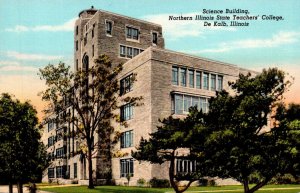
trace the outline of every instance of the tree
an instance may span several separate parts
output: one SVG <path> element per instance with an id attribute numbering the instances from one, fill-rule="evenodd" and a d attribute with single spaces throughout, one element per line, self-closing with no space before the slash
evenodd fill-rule
<path id="1" fill-rule="evenodd" d="M 102 55 L 94 61 L 95 65 L 91 67 L 89 67 L 88 61 L 84 59 L 84 68 L 74 73 L 70 72 L 70 67 L 66 67 L 64 63 L 59 63 L 57 66 L 50 64 L 43 69 L 40 69 L 40 78 L 46 81 L 47 89 L 42 93 L 42 99 L 49 102 L 49 108 L 45 111 L 57 114 L 65 109 L 63 101 L 71 98 L 68 101 L 75 111 L 75 116 L 67 115 L 63 118 L 74 124 L 77 129 L 77 137 L 81 139 L 86 147 L 87 151 L 86 152 L 88 163 L 88 169 L 89 183 L 88 188 L 94 188 L 93 182 L 92 167 L 93 150 L 101 151 L 104 157 L 109 160 L 110 158 L 110 147 L 113 142 L 110 138 L 113 132 L 113 128 L 110 124 L 113 119 L 122 122 L 116 114 L 114 114 L 114 110 L 118 109 L 120 103 L 130 103 L 133 105 L 137 105 L 136 101 L 140 99 L 139 97 L 127 97 L 125 98 L 120 96 L 120 89 L 118 77 L 122 69 L 122 64 L 113 67 L 111 62 L 107 56 Z M 101 142 L 93 144 L 96 132 L 101 137 Z M 133 76 L 131 81 L 135 81 Z"/>
<path id="2" fill-rule="evenodd" d="M 285 73 L 279 70 L 275 68 L 266 70 L 254 77 L 250 75 L 240 75 L 238 80 L 229 84 L 235 92 L 234 96 L 225 91 L 220 92 L 214 97 L 209 100 L 209 110 L 208 114 L 203 116 L 206 129 L 206 137 L 204 141 L 195 141 L 193 150 L 198 152 L 198 159 L 203 161 L 209 169 L 209 176 L 218 176 L 222 178 L 233 178 L 243 184 L 245 193 L 253 193 L 266 184 L 276 175 L 290 172 L 299 166 L 298 161 L 293 158 L 293 151 L 290 146 L 289 139 L 282 134 L 289 132 L 285 126 L 280 128 L 276 126 L 269 128 L 267 126 L 271 116 L 281 100 L 283 94 L 289 86 L 290 82 L 285 80 Z M 252 188 L 248 187 L 250 182 L 256 183 Z"/>
<path id="3" fill-rule="evenodd" d="M 203 173 L 196 173 L 196 166 L 195 157 L 191 151 L 190 147 L 192 142 L 191 138 L 194 134 L 199 133 L 200 130 L 193 130 L 193 128 L 199 129 L 200 125 L 202 124 L 200 117 L 202 117 L 202 112 L 196 114 L 196 109 L 192 107 L 190 114 L 184 119 L 177 119 L 170 117 L 161 121 L 162 125 L 163 126 L 159 126 L 156 132 L 149 134 L 150 138 L 147 140 L 142 138 L 140 142 L 139 146 L 136 152 L 132 152 L 132 156 L 136 159 L 150 162 L 156 164 L 169 163 L 169 177 L 170 183 L 176 193 L 181 193 L 188 189 L 192 182 L 196 180 L 201 176 L 203 176 Z M 182 159 L 193 162 L 195 168 L 191 171 L 181 172 L 176 172 L 175 163 L 176 159 Z M 179 183 L 182 181 L 188 181 L 188 183 L 183 186 Z M 195 127 L 196 123 L 199 127 Z"/>
<path id="4" fill-rule="evenodd" d="M 18 100 L 14 100 L 9 94 L 3 93 L 0 98 L 0 153 L 1 157 L 0 164 L 0 171 L 1 181 L 4 180 L 9 182 L 9 192 L 12 192 L 12 184 L 17 181 L 18 187 L 18 192 L 22 192 L 23 183 L 30 181 L 36 182 L 40 178 L 42 171 L 46 168 L 48 163 L 47 156 L 44 145 L 40 141 L 41 136 L 39 128 L 37 126 L 38 122 L 36 110 L 27 102 L 23 103 Z"/>

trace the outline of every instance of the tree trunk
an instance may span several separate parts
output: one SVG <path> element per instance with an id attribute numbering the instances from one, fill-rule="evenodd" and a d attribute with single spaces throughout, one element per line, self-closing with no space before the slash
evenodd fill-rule
<path id="1" fill-rule="evenodd" d="M 244 189 L 244 193 L 249 193 L 249 184 L 247 179 L 246 178 L 243 182 Z"/>
<path id="2" fill-rule="evenodd" d="M 173 151 L 171 156 L 172 156 L 170 160 L 169 175 L 170 182 L 172 187 L 175 191 L 177 193 L 182 193 L 182 191 L 180 191 L 175 181 L 174 168 L 175 170 L 175 151 Z"/>
<path id="3" fill-rule="evenodd" d="M 23 183 L 19 181 L 17 184 L 18 192 L 19 193 L 23 193 Z"/>
<path id="4" fill-rule="evenodd" d="M 94 187 L 93 182 L 93 177 L 92 162 L 92 152 L 91 147 L 92 143 L 90 142 L 87 143 L 88 147 L 88 167 L 89 183 L 88 188 L 91 189 L 95 188 Z"/>
<path id="5" fill-rule="evenodd" d="M 13 193 L 13 186 L 12 182 L 9 182 L 9 193 Z"/>

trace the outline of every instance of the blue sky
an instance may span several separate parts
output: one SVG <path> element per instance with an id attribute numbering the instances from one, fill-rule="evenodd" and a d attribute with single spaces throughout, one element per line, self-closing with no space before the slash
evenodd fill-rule
<path id="1" fill-rule="evenodd" d="M 178 51 L 235 64 L 245 68 L 257 70 L 271 66 L 277 66 L 289 72 L 295 77 L 295 83 L 291 90 L 293 97 L 289 100 L 300 102 L 300 97 L 294 97 L 299 91 L 300 83 L 297 72 L 300 72 L 300 15 L 298 11 L 300 7 L 300 0 L 279 0 L 275 1 L 261 0 L 184 0 L 150 0 L 95 0 L 71 0 L 0 0 L 0 92 L 9 92 L 20 98 L 29 99 L 37 104 L 40 100 L 36 95 L 39 90 L 43 88 L 43 83 L 38 79 L 37 74 L 38 69 L 48 64 L 63 61 L 72 66 L 73 58 L 73 24 L 81 10 L 89 8 L 93 5 L 97 9 L 101 9 L 162 24 L 166 48 Z M 202 14 L 202 9 L 247 9 L 251 15 L 270 15 L 281 16 L 285 19 L 281 21 L 268 21 L 264 20 L 250 21 L 249 27 L 204 27 L 201 21 L 168 21 L 168 15 L 174 15 L 193 16 L 197 14 Z"/>

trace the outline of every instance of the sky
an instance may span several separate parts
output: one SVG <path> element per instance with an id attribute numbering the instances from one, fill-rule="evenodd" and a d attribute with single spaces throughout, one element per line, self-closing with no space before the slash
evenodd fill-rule
<path id="1" fill-rule="evenodd" d="M 96 8 L 157 23 L 162 25 L 166 48 L 172 50 L 233 64 L 253 70 L 260 71 L 264 68 L 277 67 L 285 71 L 294 78 L 294 82 L 286 96 L 286 101 L 300 103 L 300 54 L 300 15 L 298 11 L 300 7 L 300 0 L 279 0 L 275 1 L 261 0 L 184 0 L 150 0 L 65 0 L 0 0 L 0 93 L 7 92 L 22 100 L 29 100 L 37 108 L 40 117 L 44 106 L 38 93 L 45 88 L 44 82 L 40 80 L 37 74 L 39 69 L 50 63 L 55 64 L 62 61 L 73 67 L 73 52 L 74 48 L 73 37 L 74 22 L 78 17 L 79 12 L 92 6 Z M 233 21 L 233 15 L 245 17 L 246 14 L 226 13 L 226 9 L 246 10 L 249 16 L 257 16 L 257 20 L 234 20 L 241 23 L 247 22 L 249 26 L 230 26 L 230 22 Z M 200 15 L 207 17 L 211 16 L 215 18 L 208 21 L 212 26 L 204 26 L 204 21 L 169 20 L 170 16 L 194 17 Z M 229 26 L 214 26 L 214 21 L 221 22 L 222 20 L 217 20 L 217 15 L 229 16 L 231 21 L 223 21 Z M 262 18 L 263 15 L 281 17 L 281 20 L 267 20 Z M 204 13 L 203 9 L 214 12 L 219 13 Z M 217 10 L 223 10 L 222 14 Z"/>

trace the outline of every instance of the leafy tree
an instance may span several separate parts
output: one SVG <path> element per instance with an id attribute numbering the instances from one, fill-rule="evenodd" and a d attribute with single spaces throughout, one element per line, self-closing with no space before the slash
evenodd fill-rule
<path id="1" fill-rule="evenodd" d="M 46 81 L 47 89 L 42 93 L 42 99 L 50 102 L 49 107 L 45 112 L 53 112 L 57 114 L 65 108 L 63 102 L 66 98 L 70 98 L 69 102 L 75 111 L 75 116 L 66 115 L 65 119 L 74 124 L 77 129 L 77 137 L 83 141 L 86 148 L 86 152 L 88 163 L 88 169 L 89 183 L 88 188 L 94 188 L 93 182 L 92 167 L 93 149 L 98 151 L 108 160 L 101 160 L 104 161 L 110 160 L 110 147 L 113 142 L 110 139 L 113 129 L 109 123 L 113 120 L 121 120 L 113 113 L 119 106 L 119 102 L 124 103 L 130 103 L 134 105 L 137 105 L 136 101 L 140 99 L 139 97 L 130 97 L 122 98 L 119 93 L 120 89 L 118 77 L 122 69 L 122 63 L 113 67 L 111 62 L 107 56 L 102 55 L 94 61 L 95 65 L 90 67 L 86 63 L 84 68 L 74 73 L 70 72 L 70 67 L 66 67 L 64 63 L 59 63 L 57 66 L 50 64 L 43 69 L 40 69 L 40 78 Z M 96 132 L 101 137 L 101 142 L 93 144 Z"/>
<path id="2" fill-rule="evenodd" d="M 202 115 L 202 113 L 198 114 L 194 113 L 197 112 L 193 107 L 190 113 L 187 118 L 183 119 L 177 119 L 170 117 L 161 121 L 162 125 L 163 126 L 159 126 L 157 131 L 148 135 L 151 137 L 147 140 L 142 138 L 140 142 L 139 146 L 136 152 L 132 152 L 132 156 L 138 160 L 148 161 L 151 163 L 158 164 L 169 163 L 169 177 L 170 183 L 176 193 L 181 193 L 188 189 L 192 182 L 198 179 L 202 174 L 192 171 L 184 173 L 176 173 L 175 163 L 176 159 L 183 159 L 193 161 L 196 159 L 192 152 L 190 152 L 191 142 L 191 138 L 196 132 L 200 133 L 199 131 L 193 130 L 194 126 L 197 123 L 199 127 L 202 123 L 200 118 Z M 179 183 L 182 181 L 188 181 L 188 183 L 183 186 Z M 186 149 L 185 150 L 183 155 L 182 148 Z"/>
<path id="3" fill-rule="evenodd" d="M 0 158 L 0 175 L 1 181 L 4 180 L 9 182 L 9 192 L 12 192 L 12 184 L 17 181 L 19 192 L 22 192 L 23 183 L 30 181 L 36 182 L 41 177 L 42 171 L 46 168 L 48 163 L 47 156 L 44 145 L 40 141 L 41 136 L 39 128 L 37 126 L 38 121 L 35 109 L 27 102 L 23 103 L 18 100 L 14 100 L 9 94 L 3 93 L 0 98 Z"/>
<path id="4" fill-rule="evenodd" d="M 210 108 L 208 114 L 203 116 L 206 129 L 206 137 L 204 141 L 194 141 L 193 151 L 198 152 L 198 159 L 204 162 L 209 171 L 209 176 L 218 176 L 222 178 L 233 178 L 243 184 L 245 193 L 253 193 L 266 184 L 278 173 L 282 174 L 296 171 L 294 167 L 299 167 L 299 160 L 294 159 L 294 150 L 291 148 L 289 138 L 283 136 L 284 133 L 289 133 L 287 127 L 280 128 L 276 126 L 269 128 L 267 127 L 270 116 L 278 106 L 278 102 L 282 99 L 283 94 L 289 86 L 290 82 L 285 80 L 285 73 L 279 70 L 275 68 L 266 70 L 254 77 L 250 75 L 239 75 L 239 79 L 235 82 L 230 82 L 230 86 L 235 92 L 234 96 L 225 91 L 217 92 L 217 96 L 210 99 L 209 104 Z M 257 183 L 250 189 L 249 185 L 250 181 Z M 197 140 L 197 135 L 193 137 Z"/>

